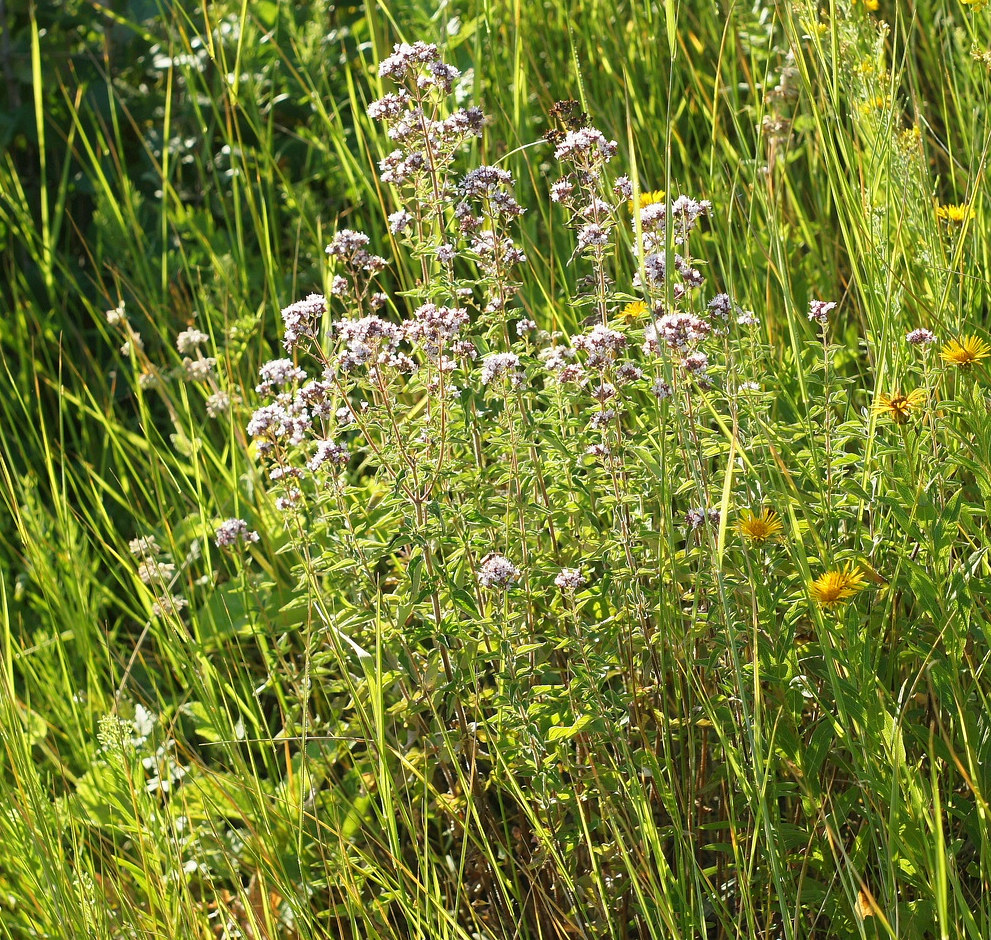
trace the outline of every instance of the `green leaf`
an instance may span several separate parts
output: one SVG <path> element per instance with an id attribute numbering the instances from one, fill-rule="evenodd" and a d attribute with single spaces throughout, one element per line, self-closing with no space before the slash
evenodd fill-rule
<path id="1" fill-rule="evenodd" d="M 588 715 L 582 715 L 571 726 L 556 726 L 549 728 L 547 737 L 548 742 L 552 742 L 569 739 L 578 733 L 594 720 L 592 716 Z"/>

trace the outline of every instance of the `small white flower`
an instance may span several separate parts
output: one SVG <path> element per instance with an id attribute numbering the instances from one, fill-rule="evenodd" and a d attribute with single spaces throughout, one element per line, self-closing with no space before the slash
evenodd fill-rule
<path id="1" fill-rule="evenodd" d="M 212 373 L 217 361 L 215 357 L 201 357 L 195 360 L 188 357 L 183 359 L 183 367 L 187 380 L 192 381 L 205 381 L 209 379 Z"/>
<path id="2" fill-rule="evenodd" d="M 147 585 L 169 582 L 175 573 L 175 565 L 168 562 L 162 562 L 150 557 L 146 557 L 139 565 L 137 573 L 142 582 Z"/>
<path id="3" fill-rule="evenodd" d="M 579 569 L 569 568 L 564 568 L 555 578 L 555 585 L 562 590 L 570 592 L 574 592 L 586 584 L 586 580 Z"/>
<path id="4" fill-rule="evenodd" d="M 937 338 L 934 333 L 927 329 L 923 328 L 917 328 L 906 334 L 906 341 L 910 344 L 918 346 L 927 346 L 936 342 Z"/>
<path id="5" fill-rule="evenodd" d="M 523 383 L 523 375 L 519 370 L 520 362 L 519 357 L 511 353 L 496 353 L 485 357 L 482 367 L 481 379 L 482 385 L 487 385 L 500 376 L 507 375 L 513 387 L 517 387 Z"/>
<path id="6" fill-rule="evenodd" d="M 152 610 L 152 616 L 158 619 L 177 614 L 188 606 L 188 600 L 178 595 L 171 595 L 168 597 L 157 600 L 153 603 Z"/>
<path id="7" fill-rule="evenodd" d="M 502 554 L 491 552 L 483 558 L 477 575 L 478 583 L 485 588 L 506 588 L 520 578 L 520 570 Z"/>
<path id="8" fill-rule="evenodd" d="M 128 547 L 132 555 L 139 559 L 152 558 L 161 553 L 162 549 L 158 546 L 156 538 L 150 535 L 144 537 L 140 537 L 130 540 Z"/>
<path id="9" fill-rule="evenodd" d="M 117 326 L 127 323 L 127 317 L 125 313 L 125 302 L 121 301 L 118 307 L 105 312 L 106 321 L 111 326 Z"/>
<path id="10" fill-rule="evenodd" d="M 196 329 L 190 329 L 180 333 L 176 339 L 176 344 L 178 351 L 182 354 L 189 354 L 193 352 L 200 346 L 209 341 L 209 336 L 205 333 Z"/>
<path id="11" fill-rule="evenodd" d="M 229 518 L 218 526 L 216 532 L 216 544 L 218 548 L 231 547 L 239 541 L 246 544 L 256 542 L 260 539 L 257 532 L 249 529 L 247 524 L 243 519 L 235 518 Z"/>
<path id="12" fill-rule="evenodd" d="M 128 358 L 135 356 L 137 352 L 143 351 L 144 347 L 143 341 L 140 335 L 132 332 L 129 340 L 120 347 L 120 351 L 122 355 Z"/>
<path id="13" fill-rule="evenodd" d="M 216 418 L 221 416 L 229 412 L 231 405 L 231 399 L 228 393 L 223 391 L 219 391 L 207 397 L 206 404 L 206 410 L 209 417 Z"/>
<path id="14" fill-rule="evenodd" d="M 653 384 L 652 389 L 658 401 L 662 401 L 672 396 L 673 392 L 671 386 L 662 379 L 658 378 Z"/>
<path id="15" fill-rule="evenodd" d="M 808 317 L 810 321 L 815 321 L 821 324 L 827 324 L 829 313 L 837 306 L 837 302 L 828 302 L 814 299 L 809 301 Z"/>

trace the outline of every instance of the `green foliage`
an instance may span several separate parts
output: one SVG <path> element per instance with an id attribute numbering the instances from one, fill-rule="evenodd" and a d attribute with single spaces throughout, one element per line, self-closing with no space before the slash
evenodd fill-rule
<path id="1" fill-rule="evenodd" d="M 0 24 L 0 238 L 3 273 L 0 580 L 4 619 L 0 673 L 0 937 L 18 938 L 604 937 L 981 938 L 991 935 L 989 647 L 991 440 L 988 358 L 961 369 L 938 354 L 949 339 L 988 335 L 988 11 L 953 0 L 738 7 L 701 3 L 387 4 L 142 2 L 34 4 L 7 1 Z M 398 40 L 435 42 L 462 74 L 448 96 L 428 92 L 440 118 L 459 105 L 485 108 L 484 134 L 433 151 L 435 173 L 406 188 L 382 183 L 378 162 L 398 146 L 365 109 L 396 85 L 376 69 Z M 245 428 L 275 392 L 255 391 L 260 365 L 282 354 L 278 310 L 313 292 L 331 296 L 328 312 L 291 354 L 322 387 L 309 404 L 327 412 L 296 440 Z M 376 313 L 391 325 L 410 321 L 427 301 L 469 310 L 451 372 L 423 336 L 379 347 L 411 356 L 417 372 L 348 368 L 346 319 Z M 478 199 L 472 210 L 528 256 L 510 272 L 459 234 L 451 185 L 483 163 L 511 172 L 521 218 Z M 558 100 L 575 99 L 618 152 L 579 181 L 581 203 L 552 204 L 550 186 L 567 171 L 545 139 Z M 705 302 L 723 290 L 734 302 L 726 332 L 690 342 L 708 355 L 708 381 L 650 332 L 652 305 L 709 319 Z M 712 206 L 684 245 L 610 187 L 625 172 L 635 190 L 708 199 Z M 390 263 L 361 297 L 332 292 L 334 276 L 365 277 L 321 250 L 342 229 L 360 230 Z M 340 465 L 274 480 L 272 467 L 306 470 L 319 437 L 349 447 Z M 260 538 L 218 549 L 217 525 L 241 517 Z M 604 243 L 575 248 L 594 191 Z M 624 338 L 598 365 L 588 337 L 597 323 Z M 586 384 L 559 382 L 553 347 L 585 369 Z M 644 237 L 666 258 L 668 278 L 650 285 Z M 688 256 L 706 285 L 680 293 L 695 275 L 674 275 L 674 251 Z M 824 326 L 805 315 L 812 298 L 837 301 Z M 513 353 L 503 372 L 483 379 L 487 355 Z M 939 335 L 932 348 L 904 341 L 919 326 Z M 392 232 L 387 216 L 405 207 L 414 224 Z M 458 254 L 448 265 L 434 251 L 446 239 Z M 627 360 L 645 376 L 621 381 Z"/>

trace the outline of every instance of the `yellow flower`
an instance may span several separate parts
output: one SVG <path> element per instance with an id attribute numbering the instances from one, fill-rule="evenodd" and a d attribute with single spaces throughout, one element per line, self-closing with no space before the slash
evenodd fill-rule
<path id="1" fill-rule="evenodd" d="M 917 388 L 907 394 L 897 393 L 892 395 L 880 394 L 877 401 L 874 405 L 874 412 L 886 415 L 897 424 L 902 424 L 906 423 L 912 411 L 926 400 L 926 389 Z"/>
<path id="2" fill-rule="evenodd" d="M 966 221 L 976 217 L 976 212 L 971 205 L 963 204 L 940 204 L 936 206 L 935 213 L 937 218 L 943 221 L 955 224 L 961 224 Z"/>
<path id="3" fill-rule="evenodd" d="M 778 538 L 783 531 L 783 527 L 777 514 L 769 509 L 763 509 L 759 515 L 749 510 L 744 512 L 736 525 L 737 531 L 748 542 L 755 544 L 762 544 L 767 541 Z"/>
<path id="4" fill-rule="evenodd" d="M 830 608 L 838 606 L 853 597 L 865 587 L 864 576 L 859 570 L 855 570 L 850 564 L 841 569 L 826 572 L 810 584 L 809 589 L 814 600 L 821 606 L 825 608 Z"/>
<path id="5" fill-rule="evenodd" d="M 631 322 L 639 319 L 643 317 L 648 313 L 649 309 L 648 305 L 643 300 L 638 300 L 627 304 L 621 311 L 620 316 L 626 321 Z"/>
<path id="6" fill-rule="evenodd" d="M 665 192 L 660 190 L 640 192 L 638 204 L 631 198 L 628 202 L 628 207 L 631 214 L 638 205 L 640 210 L 650 205 L 663 201 L 665 196 Z"/>
<path id="7" fill-rule="evenodd" d="M 908 147 L 914 147 L 918 146 L 921 140 L 921 130 L 917 124 L 914 124 L 908 128 L 904 129 L 898 133 L 898 138 L 902 145 Z"/>
<path id="8" fill-rule="evenodd" d="M 862 113 L 868 114 L 872 109 L 883 110 L 890 108 L 890 98 L 882 94 L 878 94 L 870 97 L 860 105 Z"/>
<path id="9" fill-rule="evenodd" d="M 977 363 L 991 355 L 991 346 L 982 339 L 973 335 L 960 337 L 951 341 L 944 346 L 940 354 L 943 361 L 960 369 L 967 370 Z"/>

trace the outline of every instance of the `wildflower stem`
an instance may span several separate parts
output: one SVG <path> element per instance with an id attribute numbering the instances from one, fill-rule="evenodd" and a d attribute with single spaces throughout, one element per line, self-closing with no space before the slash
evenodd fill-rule
<path id="1" fill-rule="evenodd" d="M 824 393 L 823 447 L 826 481 L 824 498 L 828 513 L 832 500 L 832 456 L 831 429 L 832 391 L 830 381 L 830 352 L 828 338 L 828 328 L 824 323 L 822 331 L 823 357 Z"/>

